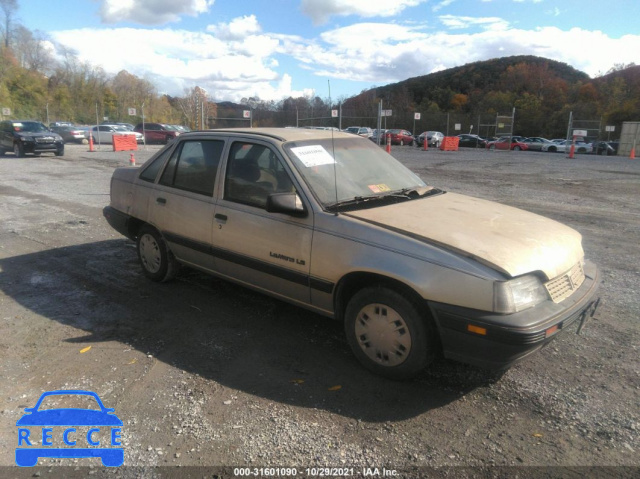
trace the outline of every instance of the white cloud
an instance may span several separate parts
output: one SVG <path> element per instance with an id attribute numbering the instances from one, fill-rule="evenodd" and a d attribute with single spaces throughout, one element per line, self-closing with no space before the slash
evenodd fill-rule
<path id="1" fill-rule="evenodd" d="M 295 57 L 310 71 L 322 76 L 382 84 L 401 80 L 473 62 L 502 56 L 523 55 L 536 55 L 567 63 L 593 76 L 599 72 L 608 70 L 613 63 L 627 63 L 635 61 L 634 54 L 640 50 L 640 35 L 628 35 L 618 39 L 611 38 L 601 32 L 593 32 L 575 28 L 567 31 L 552 27 L 530 30 L 490 28 L 478 33 L 453 34 L 445 32 L 428 34 L 406 26 L 369 23 L 362 23 L 325 32 L 321 35 L 322 42 L 290 43 L 286 52 Z M 503 25 L 499 21 L 488 25 Z"/>
<path id="2" fill-rule="evenodd" d="M 357 15 L 361 17 L 369 18 L 378 16 L 383 17 L 393 16 L 397 15 L 407 8 L 416 6 L 428 0 L 302 0 L 301 5 L 301 11 L 313 19 L 314 24 L 322 24 L 328 21 L 331 16 L 338 16 Z"/>
<path id="3" fill-rule="evenodd" d="M 182 15 L 196 16 L 207 12 L 213 4 L 215 0 L 102 0 L 102 5 L 100 9 L 100 15 L 103 22 L 109 24 L 127 21 L 147 25 L 158 25 L 178 21 Z"/>
<path id="4" fill-rule="evenodd" d="M 207 27 L 207 31 L 214 33 L 217 38 L 224 40 L 240 40 L 249 35 L 255 34 L 260 32 L 261 28 L 254 14 L 233 19 L 230 23 L 219 23 L 216 25 L 210 25 Z"/>
<path id="5" fill-rule="evenodd" d="M 506 30 L 509 26 L 508 22 L 498 17 L 472 17 L 448 15 L 442 15 L 438 18 L 444 25 L 451 29 L 463 29 L 475 26 L 479 26 L 486 30 Z"/>
<path id="6" fill-rule="evenodd" d="M 291 76 L 276 71 L 279 62 L 272 57 L 279 47 L 280 42 L 277 38 L 266 35 L 248 35 L 241 41 L 224 42 L 210 34 L 166 29 L 143 30 L 128 28 L 98 30 L 88 29 L 53 32 L 55 40 L 66 45 L 74 45 L 80 60 L 101 66 L 108 72 L 114 74 L 123 69 L 137 76 L 150 79 L 160 91 L 174 95 L 182 95 L 186 87 L 202 86 L 216 99 L 238 101 L 243 97 L 259 93 L 262 99 L 279 99 L 283 96 L 301 96 L 306 90 L 293 91 Z"/>
<path id="7" fill-rule="evenodd" d="M 432 11 L 435 12 L 436 12 L 442 9 L 443 8 L 448 6 L 454 2 L 456 0 L 442 0 L 442 1 L 432 7 Z"/>

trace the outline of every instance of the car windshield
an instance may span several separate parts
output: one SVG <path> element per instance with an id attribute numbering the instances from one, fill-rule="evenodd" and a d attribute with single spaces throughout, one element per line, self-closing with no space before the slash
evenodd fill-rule
<path id="1" fill-rule="evenodd" d="M 44 398 L 38 408 L 38 411 L 61 408 L 85 409 L 96 410 L 101 410 L 101 409 L 95 398 L 89 395 L 67 394 L 55 394 L 53 395 L 49 395 Z"/>
<path id="2" fill-rule="evenodd" d="M 13 124 L 14 130 L 17 131 L 31 132 L 36 133 L 50 131 L 42 123 L 38 122 L 17 122 Z"/>
<path id="3" fill-rule="evenodd" d="M 327 208 L 346 201 L 387 196 L 392 193 L 406 194 L 404 190 L 425 188 L 426 184 L 420 178 L 373 143 L 365 139 L 350 139 L 342 138 L 333 140 L 327 139 L 285 143 L 284 147 L 295 166 L 322 205 Z"/>

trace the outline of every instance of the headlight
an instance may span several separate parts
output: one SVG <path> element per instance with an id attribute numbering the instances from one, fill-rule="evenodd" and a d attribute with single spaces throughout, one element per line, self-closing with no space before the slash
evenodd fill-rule
<path id="1" fill-rule="evenodd" d="M 500 313 L 515 313 L 532 307 L 548 299 L 549 296 L 540 279 L 534 275 L 526 275 L 504 282 L 494 282 L 494 311 Z"/>

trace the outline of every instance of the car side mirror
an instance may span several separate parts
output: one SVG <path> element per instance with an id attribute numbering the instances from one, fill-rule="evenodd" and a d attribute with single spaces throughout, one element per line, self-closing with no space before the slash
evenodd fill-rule
<path id="1" fill-rule="evenodd" d="M 298 217 L 306 217 L 307 212 L 301 199 L 297 193 L 273 193 L 267 196 L 266 209 L 267 212 L 280 213 Z"/>

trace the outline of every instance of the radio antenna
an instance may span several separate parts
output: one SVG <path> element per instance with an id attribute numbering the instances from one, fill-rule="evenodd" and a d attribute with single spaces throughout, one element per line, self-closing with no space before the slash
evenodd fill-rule
<path id="1" fill-rule="evenodd" d="M 334 127 L 330 126 L 331 135 L 332 155 L 334 159 L 334 178 L 335 200 L 336 207 L 335 214 L 337 217 L 338 213 L 338 200 L 337 177 L 337 162 L 335 154 Z M 329 104 L 332 109 L 331 93 L 330 86 L 330 80 L 328 80 Z"/>

